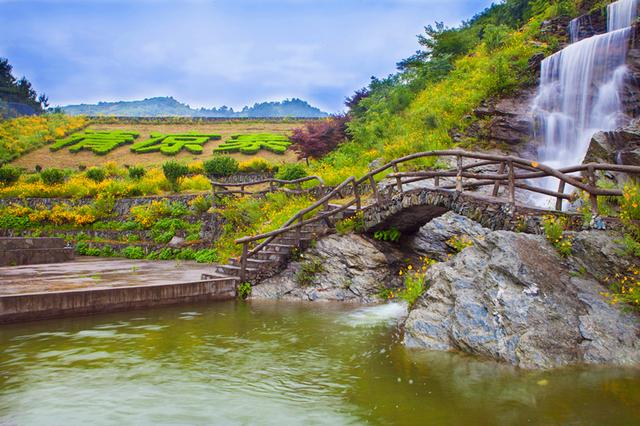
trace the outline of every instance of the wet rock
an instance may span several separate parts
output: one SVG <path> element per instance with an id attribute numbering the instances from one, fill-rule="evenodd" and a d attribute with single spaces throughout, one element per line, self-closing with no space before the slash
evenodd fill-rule
<path id="1" fill-rule="evenodd" d="M 396 272 L 403 255 L 388 244 L 382 247 L 365 237 L 357 235 L 331 235 L 318 241 L 316 247 L 307 250 L 299 261 L 293 262 L 282 272 L 265 280 L 253 288 L 252 298 L 307 300 L 327 300 L 366 303 L 379 302 L 377 295 L 383 286 L 396 286 L 400 284 Z"/>
<path id="2" fill-rule="evenodd" d="M 618 262 L 614 255 L 616 235 L 599 232 L 589 232 L 576 235 L 574 255 L 567 260 L 561 258 L 543 236 L 521 234 L 504 231 L 489 232 L 483 239 L 476 239 L 473 246 L 464 250 L 451 261 L 433 266 L 426 277 L 432 286 L 417 302 L 406 321 L 404 342 L 409 346 L 443 350 L 457 350 L 494 359 L 525 368 L 549 368 L 578 363 L 640 365 L 640 322 L 638 315 L 624 312 L 618 307 L 610 305 L 599 293 L 606 289 L 594 277 L 625 266 L 627 261 Z"/>
<path id="3" fill-rule="evenodd" d="M 584 159 L 584 163 L 594 162 L 640 166 L 640 122 L 634 121 L 630 125 L 614 131 L 605 131 L 596 133 L 592 138 Z"/>

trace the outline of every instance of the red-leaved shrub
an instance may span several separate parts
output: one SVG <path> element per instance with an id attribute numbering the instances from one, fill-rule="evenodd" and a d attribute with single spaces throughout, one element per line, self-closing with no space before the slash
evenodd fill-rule
<path id="1" fill-rule="evenodd" d="M 317 121 L 313 121 L 305 124 L 305 126 L 293 130 L 293 134 L 290 138 L 293 143 L 292 147 L 297 153 L 299 158 L 319 158 L 325 155 L 337 147 L 337 145 L 346 139 L 346 124 L 349 119 L 347 115 L 341 114 Z"/>

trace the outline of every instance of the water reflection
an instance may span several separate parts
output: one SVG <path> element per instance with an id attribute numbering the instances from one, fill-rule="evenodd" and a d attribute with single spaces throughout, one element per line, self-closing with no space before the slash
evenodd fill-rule
<path id="1" fill-rule="evenodd" d="M 510 367 L 457 354 L 408 350 L 398 344 L 401 336 L 397 324 L 407 309 L 400 305 L 360 308 L 329 304 L 255 303 L 224 303 L 126 313 L 0 327 L 0 424 L 278 424 L 516 424 L 529 422 L 535 424 L 630 424 L 640 419 L 637 403 L 640 399 L 640 374 L 634 370 L 583 368 L 537 373 L 520 371 Z"/>

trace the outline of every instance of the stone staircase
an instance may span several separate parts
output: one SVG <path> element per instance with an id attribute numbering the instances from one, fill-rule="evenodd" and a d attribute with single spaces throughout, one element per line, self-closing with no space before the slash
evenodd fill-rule
<path id="1" fill-rule="evenodd" d="M 298 229 L 290 230 L 279 235 L 246 260 L 245 281 L 255 282 L 273 276 L 286 265 L 288 261 L 296 252 L 308 248 L 313 241 L 324 235 L 334 232 L 334 222 L 329 221 L 319 221 L 304 225 Z M 240 282 L 241 268 L 241 258 L 231 258 L 228 264 L 216 266 L 213 274 L 202 274 L 202 280 L 219 278 L 234 279 Z M 355 209 L 350 208 L 336 214 L 332 217 L 333 221 L 344 219 L 351 216 L 355 213 Z M 342 206 L 330 204 L 328 208 L 337 208 Z"/>
<path id="2" fill-rule="evenodd" d="M 4 237 L 0 239 L 0 266 L 13 266 L 50 263 L 58 263 L 73 260 L 74 256 L 74 248 L 66 246 L 65 241 L 61 238 L 32 238 L 10 237 Z"/>

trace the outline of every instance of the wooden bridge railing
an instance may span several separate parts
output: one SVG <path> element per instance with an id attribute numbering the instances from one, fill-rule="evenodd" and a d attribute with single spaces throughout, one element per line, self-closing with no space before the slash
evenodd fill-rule
<path id="1" fill-rule="evenodd" d="M 325 187 L 323 179 L 317 176 L 309 176 L 298 179 L 292 180 L 286 180 L 271 178 L 251 182 L 231 183 L 215 181 L 211 181 L 212 191 L 212 202 L 215 207 L 217 199 L 224 196 L 236 195 L 240 196 L 245 195 L 262 195 L 269 193 L 281 191 L 293 194 L 300 194 L 320 189 L 321 194 Z M 304 189 L 302 183 L 316 181 L 317 185 Z M 248 188 L 255 187 L 263 187 L 268 184 L 268 188 L 261 188 L 255 191 L 249 191 Z M 296 187 L 296 189 L 287 188 L 287 185 Z"/>
<path id="2" fill-rule="evenodd" d="M 516 200 L 516 189 L 523 190 L 556 198 L 555 210 L 561 211 L 563 200 L 574 200 L 574 195 L 565 192 L 568 186 L 585 191 L 589 196 L 592 211 L 597 214 L 598 196 L 622 196 L 622 190 L 599 188 L 597 184 L 597 171 L 619 172 L 634 175 L 640 175 L 640 167 L 609 164 L 592 163 L 559 169 L 555 169 L 535 161 L 512 156 L 451 150 L 443 150 L 417 153 L 396 159 L 371 171 L 358 180 L 352 176 L 310 206 L 298 212 L 279 229 L 263 234 L 241 238 L 234 242 L 243 246 L 240 262 L 241 268 L 240 279 L 245 280 L 247 260 L 258 252 L 279 236 L 294 230 L 294 240 L 300 243 L 302 227 L 315 222 L 324 221 L 331 226 L 331 218 L 355 205 L 356 212 L 363 209 L 363 195 L 370 195 L 373 203 L 380 205 L 387 203 L 395 195 L 403 193 L 406 184 L 432 179 L 434 190 L 454 190 L 459 193 L 483 186 L 493 186 L 491 195 L 496 198 L 496 202 L 505 201 L 511 206 L 511 213 L 515 214 Z M 400 172 L 398 165 L 426 157 L 455 157 L 456 169 Z M 558 189 L 555 191 L 533 185 L 531 179 L 553 178 L 558 180 Z M 353 199 L 337 208 L 330 208 L 330 202 L 344 199 L 343 191 L 348 188 L 353 192 Z M 384 190 L 378 186 L 376 177 L 384 174 L 394 182 Z M 498 171 L 482 172 L 473 169 L 497 165 Z M 442 184 L 441 178 L 455 178 L 453 183 Z M 249 245 L 258 241 L 263 241 L 251 249 Z M 476 161 L 469 164 L 464 164 L 465 159 Z M 570 175 L 580 172 L 582 176 Z M 506 191 L 499 191 L 504 187 Z"/>

